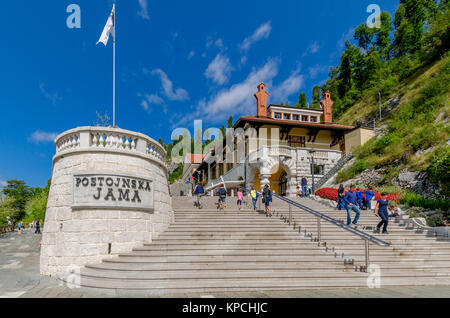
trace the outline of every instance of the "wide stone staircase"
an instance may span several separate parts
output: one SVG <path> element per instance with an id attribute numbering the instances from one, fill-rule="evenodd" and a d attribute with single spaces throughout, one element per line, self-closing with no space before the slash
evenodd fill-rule
<path id="1" fill-rule="evenodd" d="M 213 293 L 241 291 L 249 292 L 256 291 L 366 287 L 370 273 L 358 271 L 358 267 L 365 262 L 364 240 L 334 225 L 321 222 L 321 244 L 313 240 L 317 235 L 317 217 L 294 207 L 291 211 L 291 224 L 286 223 L 289 215 L 288 204 L 275 198 L 273 204 L 274 214 L 271 218 L 249 209 L 248 198 L 243 211 L 237 211 L 235 198 L 227 198 L 227 209 L 222 211 L 216 209 L 217 197 L 206 197 L 202 199 L 203 209 L 193 208 L 194 198 L 181 197 L 173 199 L 175 222 L 153 242 L 116 257 L 104 260 L 101 264 L 90 264 L 81 270 L 81 286 L 145 294 L 164 295 L 187 293 Z M 408 285 L 450 285 L 450 241 L 446 238 L 436 237 L 405 228 L 401 223 L 390 222 L 389 235 L 376 235 L 392 244 L 388 247 L 370 245 L 370 263 L 378 266 L 381 286 Z M 345 220 L 345 212 L 335 210 L 310 199 L 295 199 L 305 205 L 340 220 Z M 359 228 L 371 233 L 378 220 L 371 211 L 362 211 Z"/>

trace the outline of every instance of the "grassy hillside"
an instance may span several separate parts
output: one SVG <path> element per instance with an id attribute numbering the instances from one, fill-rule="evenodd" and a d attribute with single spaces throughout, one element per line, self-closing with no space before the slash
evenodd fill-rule
<path id="1" fill-rule="evenodd" d="M 393 178 L 397 177 L 400 171 L 406 168 L 410 171 L 426 171 L 431 181 L 441 186 L 441 196 L 448 197 L 450 192 L 450 148 L 449 144 L 450 92 L 450 57 L 448 53 L 439 60 L 419 68 L 409 77 L 398 82 L 388 97 L 393 98 L 400 98 L 400 102 L 376 127 L 384 127 L 384 133 L 355 150 L 356 159 L 353 165 L 338 173 L 338 183 L 352 178 L 366 169 L 372 168 L 384 170 L 383 183 L 388 186 L 392 184 Z M 363 96 L 361 100 L 343 113 L 338 122 L 344 124 L 353 124 L 359 121 L 366 121 L 371 118 L 377 118 L 378 110 L 378 103 L 377 94 L 369 90 Z"/>

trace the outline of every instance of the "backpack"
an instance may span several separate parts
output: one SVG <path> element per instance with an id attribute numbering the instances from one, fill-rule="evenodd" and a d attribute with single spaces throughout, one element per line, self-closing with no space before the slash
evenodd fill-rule
<path id="1" fill-rule="evenodd" d="M 219 195 L 222 196 L 226 196 L 226 190 L 223 188 L 222 187 L 219 191 Z"/>

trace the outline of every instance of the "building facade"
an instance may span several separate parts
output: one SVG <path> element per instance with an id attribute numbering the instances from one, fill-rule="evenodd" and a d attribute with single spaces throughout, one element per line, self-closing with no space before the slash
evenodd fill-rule
<path id="1" fill-rule="evenodd" d="M 207 154 L 202 162 L 194 173 L 194 179 L 207 183 L 207 188 L 211 189 L 221 183 L 231 188 L 237 185 L 244 185 L 248 188 L 253 186 L 260 191 L 267 183 L 272 190 L 281 195 L 294 196 L 303 176 L 307 178 L 309 188 L 313 188 L 313 177 L 315 183 L 337 164 L 340 159 L 357 147 L 363 144 L 373 136 L 373 131 L 369 129 L 360 127 L 341 125 L 333 123 L 332 114 L 333 103 L 330 92 L 323 93 L 320 109 L 304 108 L 271 104 L 267 106 L 268 95 L 265 84 L 261 82 L 255 95 L 256 101 L 256 116 L 241 116 L 233 126 L 234 135 L 224 138 L 223 147 L 214 149 Z M 234 140 L 231 144 L 224 141 Z"/>

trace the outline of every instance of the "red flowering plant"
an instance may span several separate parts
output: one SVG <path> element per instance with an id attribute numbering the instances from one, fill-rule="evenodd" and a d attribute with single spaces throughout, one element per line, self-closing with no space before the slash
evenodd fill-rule
<path id="1" fill-rule="evenodd" d="M 337 197 L 338 190 L 335 188 L 321 188 L 316 191 L 316 195 L 326 199 L 332 200 L 337 202 L 338 200 L 338 195 Z M 387 200 L 397 202 L 395 203 L 400 203 L 400 196 L 397 194 L 387 194 Z M 371 190 L 374 192 L 375 196 L 372 200 L 377 200 L 381 199 L 381 195 L 378 191 L 374 190 Z M 349 190 L 345 190 L 346 193 Z"/>

